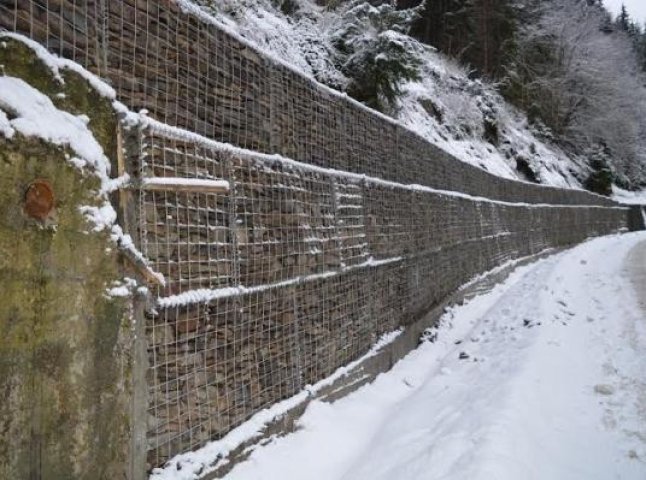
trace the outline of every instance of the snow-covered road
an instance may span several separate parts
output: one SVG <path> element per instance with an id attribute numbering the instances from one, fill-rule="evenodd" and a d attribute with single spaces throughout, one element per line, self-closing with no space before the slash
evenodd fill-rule
<path id="1" fill-rule="evenodd" d="M 248 461 L 235 467 L 226 478 L 230 480 L 575 480 L 646 479 L 646 233 L 599 238 L 518 269 L 491 291 L 447 312 L 428 340 L 373 383 L 332 404 L 313 401 L 300 422 L 301 430 L 256 449 Z"/>

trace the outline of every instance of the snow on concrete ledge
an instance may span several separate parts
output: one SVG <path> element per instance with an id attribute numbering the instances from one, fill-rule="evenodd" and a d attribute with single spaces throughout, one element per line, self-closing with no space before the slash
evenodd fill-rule
<path id="1" fill-rule="evenodd" d="M 101 185 L 96 198 L 102 202 L 99 206 L 79 206 L 80 210 L 93 225 L 93 231 L 97 232 L 109 230 L 111 239 L 121 248 L 127 250 L 138 258 L 149 268 L 147 259 L 136 249 L 131 237 L 125 234 L 116 222 L 117 214 L 108 197 L 108 193 L 121 186 L 128 178 L 110 178 L 111 163 L 88 126 L 89 118 L 84 115 L 75 115 L 57 108 L 49 97 L 19 78 L 7 76 L 0 76 L 0 134 L 10 140 L 17 132 L 27 137 L 34 137 L 59 146 L 71 149 L 75 155 L 67 160 L 81 171 L 87 170 L 99 179 Z M 7 32 L 0 32 L 0 38 L 9 38 L 22 43 L 31 49 L 35 54 L 51 71 L 57 81 L 64 83 L 60 71 L 67 69 L 80 75 L 102 96 L 112 101 L 115 111 L 127 118 L 132 119 L 134 115 L 121 104 L 115 101 L 115 91 L 99 78 L 74 62 L 60 58 L 50 53 L 39 44 L 21 35 Z M 151 270 L 151 275 L 163 284 L 163 275 Z M 9 48 L 4 41 L 0 48 Z"/>

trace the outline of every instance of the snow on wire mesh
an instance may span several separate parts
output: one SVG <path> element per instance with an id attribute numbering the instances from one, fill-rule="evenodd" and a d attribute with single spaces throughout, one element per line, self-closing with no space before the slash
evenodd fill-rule
<path id="1" fill-rule="evenodd" d="M 623 209 L 594 207 L 515 204 L 491 201 L 384 182 L 339 171 L 329 171 L 279 157 L 261 155 L 197 137 L 144 119 L 139 154 L 141 177 L 181 176 L 225 181 L 232 187 L 224 194 L 140 190 L 141 248 L 156 270 L 164 274 L 167 284 L 157 287 L 158 309 L 149 313 L 147 325 L 150 364 L 149 465 L 162 465 L 168 458 L 225 435 L 260 410 L 293 395 L 367 352 L 379 336 L 411 321 L 471 277 L 508 260 L 620 227 Z"/>
<path id="2" fill-rule="evenodd" d="M 61 56 L 77 62 L 112 83 L 118 97 L 132 110 L 146 109 L 152 121 L 144 122 L 135 147 L 128 153 L 134 169 L 126 173 L 139 182 L 136 231 L 130 233 L 154 270 L 164 275 L 165 283 L 154 288 L 157 306 L 146 313 L 148 355 L 148 468 L 160 466 L 173 456 L 222 437 L 258 411 L 295 394 L 367 352 L 378 337 L 416 319 L 461 284 L 504 261 L 625 227 L 625 210 L 598 196 L 500 179 L 455 160 L 407 129 L 320 85 L 286 65 L 267 56 L 182 1 L 168 0 L 83 1 L 77 0 L 0 0 L 0 28 L 27 35 Z"/>
<path id="3" fill-rule="evenodd" d="M 395 329 L 395 321 L 378 328 L 371 307 L 372 292 L 365 280 L 366 272 L 403 262 L 401 256 L 382 263 L 371 261 L 365 224 L 364 186 L 352 179 L 344 183 L 334 176 L 248 155 L 236 154 L 168 135 L 151 121 L 141 134 L 140 177 L 181 176 L 227 180 L 233 189 L 226 194 L 140 190 L 141 248 L 156 270 L 165 274 L 166 284 L 158 287 L 159 307 L 149 315 L 147 326 L 151 364 L 149 435 L 152 465 L 158 465 L 175 454 L 203 445 L 207 440 L 220 437 L 261 409 L 292 395 L 366 352 L 381 333 Z M 395 280 L 381 287 L 390 289 Z M 164 301 L 173 297 L 184 301 Z"/>

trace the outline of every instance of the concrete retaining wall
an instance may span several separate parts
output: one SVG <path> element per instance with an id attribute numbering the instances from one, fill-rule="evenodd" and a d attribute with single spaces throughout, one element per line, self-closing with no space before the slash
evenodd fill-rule
<path id="1" fill-rule="evenodd" d="M 131 328 L 132 304 L 125 298 L 107 297 L 106 292 L 124 273 L 116 249 L 107 232 L 95 232 L 79 206 L 102 206 L 95 194 L 101 183 L 96 177 L 84 174 L 69 161 L 73 151 L 49 142 L 15 133 L 10 139 L 0 133 L 0 330 L 0 392 L 0 479 L 45 479 L 52 480 L 122 478 L 132 472 L 130 445 L 132 437 L 133 343 Z M 0 64 L 5 75 L 20 78 L 44 94 L 60 109 L 73 114 L 87 114 L 89 127 L 108 155 L 114 158 L 117 117 L 110 104 L 98 95 L 82 77 L 68 70 L 60 71 L 65 85 L 60 84 L 32 51 L 21 43 L 7 40 L 0 47 Z M 50 194 L 51 204 L 31 198 L 36 184 L 43 195 Z"/>

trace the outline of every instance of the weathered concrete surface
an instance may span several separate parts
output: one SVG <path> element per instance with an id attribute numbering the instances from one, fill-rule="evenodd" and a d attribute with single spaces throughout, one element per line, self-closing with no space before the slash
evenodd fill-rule
<path id="1" fill-rule="evenodd" d="M 628 271 L 640 306 L 641 306 L 644 313 L 644 320 L 646 323 L 646 240 L 633 247 L 626 260 L 626 267 Z"/>
<path id="2" fill-rule="evenodd" d="M 632 205 L 629 212 L 628 219 L 628 227 L 630 231 L 638 231 L 646 229 L 646 218 L 644 215 L 644 206 L 640 205 Z"/>
<path id="3" fill-rule="evenodd" d="M 98 179 L 80 172 L 67 161 L 65 149 L 16 134 L 10 141 L 0 136 L 0 330 L 0 388 L 3 400 L 0 404 L 0 479 L 114 479 L 126 477 L 130 431 L 130 309 L 128 299 L 109 298 L 104 294 L 112 282 L 122 277 L 120 261 L 105 232 L 97 233 L 79 211 L 80 205 L 97 205 Z M 90 118 L 90 127 L 108 154 L 113 153 L 116 119 L 109 102 L 103 99 L 78 75 L 65 71 L 65 85 L 55 81 L 49 71 L 27 48 L 10 40 L 0 51 L 0 60 L 5 74 L 21 78 L 50 97 L 58 107 L 73 113 L 86 113 Z M 36 179 L 45 179 L 52 185 L 56 209 L 44 223 L 25 215 L 23 202 L 28 185 Z"/>

